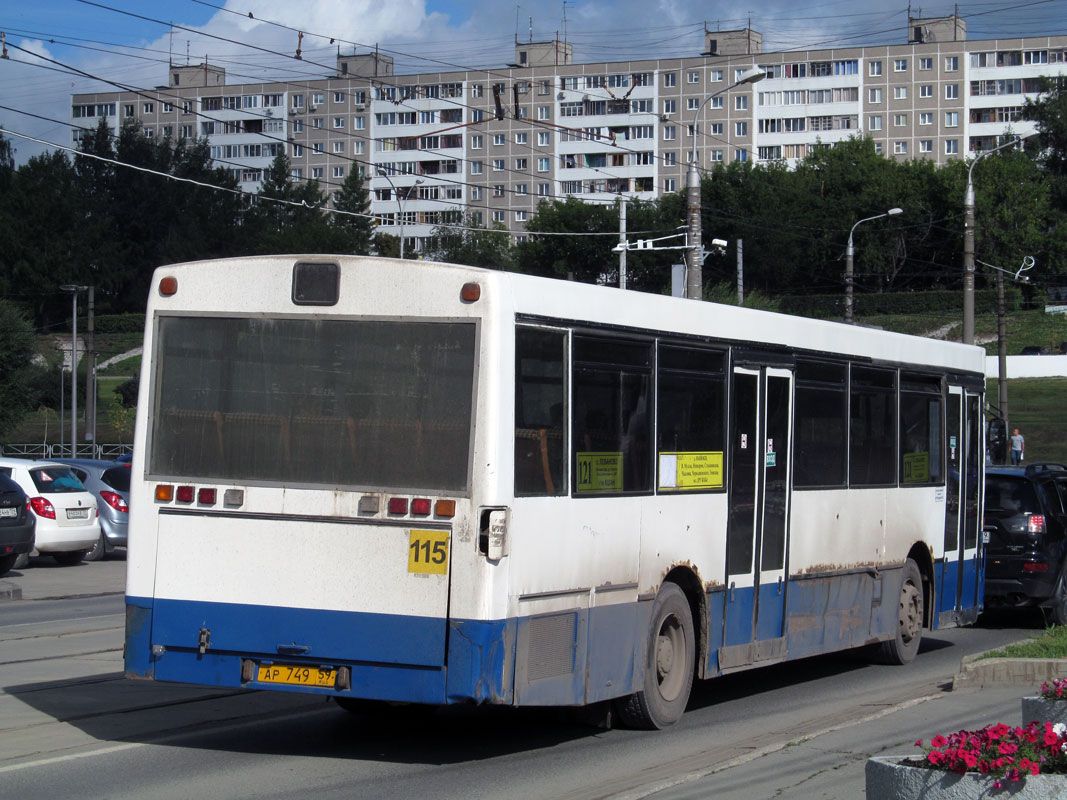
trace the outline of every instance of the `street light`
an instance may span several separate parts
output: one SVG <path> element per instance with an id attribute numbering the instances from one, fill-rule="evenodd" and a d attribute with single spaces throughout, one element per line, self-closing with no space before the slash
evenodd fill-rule
<path id="1" fill-rule="evenodd" d="M 686 297 L 693 299 L 702 299 L 702 276 L 703 250 L 702 246 L 700 177 L 698 167 L 699 159 L 697 145 L 699 132 L 698 119 L 701 110 L 711 99 L 739 86 L 757 82 L 766 77 L 766 71 L 753 67 L 741 73 L 735 82 L 709 95 L 702 101 L 693 114 L 693 144 L 687 176 L 687 211 L 688 235 Z"/>
<path id="2" fill-rule="evenodd" d="M 999 151 L 1016 145 L 1035 132 L 1029 132 L 997 147 L 980 153 L 970 164 L 964 200 L 963 287 L 963 344 L 974 344 L 974 302 L 975 280 L 974 237 L 975 221 L 975 195 L 973 181 L 973 171 L 976 164 L 983 158 Z"/>
<path id="3" fill-rule="evenodd" d="M 76 451 L 77 439 L 77 324 L 78 292 L 88 290 L 89 286 L 66 284 L 59 287 L 62 291 L 72 293 L 72 343 L 71 347 L 72 361 L 71 406 L 71 437 L 72 447 L 71 458 L 77 457 Z"/>
<path id="4" fill-rule="evenodd" d="M 902 213 L 902 208 L 894 207 L 883 213 L 859 220 L 852 227 L 850 231 L 846 251 L 845 283 L 846 287 L 845 298 L 845 323 L 853 324 L 853 296 L 854 274 L 854 257 L 853 234 L 856 228 L 862 223 Z"/>
<path id="5" fill-rule="evenodd" d="M 404 259 L 404 233 L 403 210 L 400 195 L 395 185 L 385 170 L 380 167 L 376 171 L 380 177 L 384 177 L 388 182 L 395 197 L 398 205 L 398 219 L 400 242 L 399 249 L 400 259 Z M 419 179 L 415 181 L 415 186 L 423 184 L 423 180 Z"/>

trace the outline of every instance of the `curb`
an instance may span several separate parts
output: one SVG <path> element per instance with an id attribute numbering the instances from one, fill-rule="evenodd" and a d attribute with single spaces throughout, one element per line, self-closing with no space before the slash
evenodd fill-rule
<path id="1" fill-rule="evenodd" d="M 19 585 L 6 581 L 0 580 L 0 601 L 11 600 L 22 600 L 22 589 Z"/>
<path id="2" fill-rule="evenodd" d="M 953 680 L 952 691 L 964 688 L 980 688 L 992 686 L 1023 686 L 1035 691 L 1042 683 L 1060 678 L 1067 674 L 1067 659 L 1041 658 L 983 658 L 983 652 L 963 657 L 959 671 Z"/>

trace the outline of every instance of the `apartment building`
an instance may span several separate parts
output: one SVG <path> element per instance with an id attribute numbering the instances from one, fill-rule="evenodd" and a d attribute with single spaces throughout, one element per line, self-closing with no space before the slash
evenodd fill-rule
<path id="1" fill-rule="evenodd" d="M 452 212 L 466 212 L 483 225 L 501 224 L 519 237 L 540 201 L 573 196 L 589 202 L 613 203 L 619 195 L 646 200 L 684 188 L 686 167 L 694 152 L 702 169 L 730 161 L 780 161 L 792 165 L 813 150 L 855 136 L 871 136 L 879 153 L 895 159 L 926 158 L 940 163 L 997 146 L 1005 132 L 1028 133 L 1033 125 L 1019 119 L 1027 97 L 1036 98 L 1040 76 L 1067 74 L 1067 36 L 968 41 L 962 19 L 912 19 L 906 44 L 763 53 L 761 34 L 751 29 L 705 32 L 704 51 L 692 57 L 574 64 L 572 46 L 562 41 L 515 43 L 515 62 L 496 69 L 395 75 L 392 58 L 374 52 L 338 56 L 334 72 L 326 78 L 299 81 L 227 84 L 224 70 L 206 64 L 171 67 L 168 86 L 144 91 L 73 95 L 74 141 L 103 116 L 113 128 L 134 118 L 148 137 L 207 138 L 217 165 L 232 171 L 243 190 L 256 191 L 271 160 L 282 151 L 290 157 L 295 179 L 319 181 L 324 191 L 336 191 L 350 170 L 359 170 L 371 188 L 372 210 L 387 233 L 403 234 L 408 251 L 421 249 L 434 228 Z M 758 82 L 733 87 L 744 72 L 757 67 L 767 74 Z"/>

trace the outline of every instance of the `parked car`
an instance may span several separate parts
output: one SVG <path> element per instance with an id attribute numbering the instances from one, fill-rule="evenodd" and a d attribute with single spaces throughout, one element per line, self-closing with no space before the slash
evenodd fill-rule
<path id="1" fill-rule="evenodd" d="M 987 606 L 1003 605 L 1016 607 L 1039 606 L 1049 610 L 1052 623 L 1067 626 L 1067 483 L 1067 465 L 1037 461 L 1024 467 L 986 467 L 984 530 L 986 538 L 985 596 Z"/>
<path id="2" fill-rule="evenodd" d="M 60 459 L 53 461 L 69 466 L 87 490 L 97 497 L 101 532 L 98 541 L 85 557 L 85 561 L 98 561 L 117 547 L 126 547 L 129 521 L 129 498 L 131 471 L 130 463 L 106 460 L 82 459 Z"/>
<path id="3" fill-rule="evenodd" d="M 101 535 L 96 499 L 81 483 L 70 467 L 54 462 L 12 458 L 0 458 L 0 472 L 15 481 L 29 498 L 29 505 L 36 518 L 35 549 L 38 554 L 51 555 L 60 564 L 75 564 L 83 560 L 86 552 L 94 547 Z"/>
<path id="4" fill-rule="evenodd" d="M 6 475 L 0 475 L 0 578 L 12 569 L 20 555 L 29 553 L 34 549 L 36 519 L 29 506 L 28 497 L 18 484 Z"/>

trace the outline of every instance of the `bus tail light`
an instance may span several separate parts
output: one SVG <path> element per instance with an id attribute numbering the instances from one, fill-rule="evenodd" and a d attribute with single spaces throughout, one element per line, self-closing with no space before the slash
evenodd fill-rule
<path id="1" fill-rule="evenodd" d="M 203 505 L 214 505 L 216 502 L 217 494 L 216 489 L 204 487 L 198 490 L 197 495 L 197 503 Z"/>
<path id="2" fill-rule="evenodd" d="M 194 499 L 194 486 L 183 485 L 185 486 L 178 486 L 176 492 L 176 501 L 182 503 L 192 503 Z"/>
<path id="3" fill-rule="evenodd" d="M 479 543 L 480 550 L 490 561 L 497 561 L 508 554 L 508 508 L 483 508 L 480 516 L 481 520 Z"/>
<path id="4" fill-rule="evenodd" d="M 394 497 L 389 499 L 388 504 L 388 513 L 392 515 L 405 515 L 408 511 L 408 502 L 407 498 Z"/>
<path id="5" fill-rule="evenodd" d="M 439 517 L 450 518 L 455 517 L 455 508 L 456 504 L 455 500 L 445 500 L 441 499 L 436 501 L 435 508 L 435 516 Z"/>
<path id="6" fill-rule="evenodd" d="M 419 516 L 428 516 L 431 511 L 431 502 L 429 499 L 421 498 L 417 498 L 412 501 L 411 506 L 412 514 Z"/>
<path id="7" fill-rule="evenodd" d="M 155 489 L 155 500 L 161 502 L 171 502 L 174 498 L 174 485 L 157 485 Z"/>

